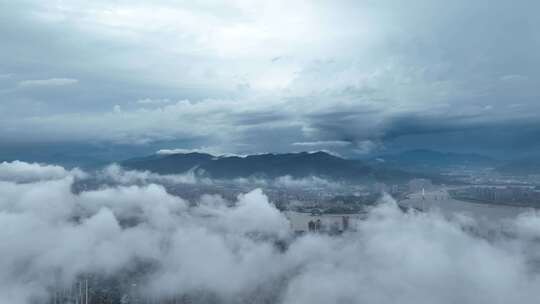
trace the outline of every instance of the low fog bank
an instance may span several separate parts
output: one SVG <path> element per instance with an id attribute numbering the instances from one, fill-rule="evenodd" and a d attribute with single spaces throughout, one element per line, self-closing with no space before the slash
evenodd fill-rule
<path id="1" fill-rule="evenodd" d="M 272 178 L 255 177 L 226 179 L 228 180 L 211 178 L 197 174 L 195 168 L 184 173 L 167 175 L 154 173 L 149 171 L 134 170 L 126 169 L 117 164 L 112 164 L 96 172 L 92 177 L 101 182 L 110 182 L 124 184 L 149 183 L 149 182 L 158 183 L 174 183 L 208 185 L 233 184 L 257 187 L 301 188 L 306 187 L 313 187 L 333 189 L 338 189 L 351 186 L 343 182 L 333 181 L 323 178 L 315 176 L 310 176 L 302 178 L 295 178 L 288 175 Z"/>
<path id="2" fill-rule="evenodd" d="M 540 299 L 540 217 L 532 212 L 521 215 L 505 226 L 505 230 L 488 237 L 477 234 L 475 219 L 458 214 L 449 219 L 435 213 L 402 212 L 390 196 L 385 196 L 377 206 L 372 208 L 367 219 L 358 223 L 358 230 L 335 236 L 316 234 L 294 236 L 286 219 L 259 188 L 240 195 L 232 202 L 216 195 L 202 195 L 195 204 L 170 194 L 156 181 L 180 177 L 151 175 L 147 172 L 125 171 L 118 167 L 111 167 L 100 173 L 124 182 L 115 185 L 103 184 L 94 188 L 72 192 L 74 183 L 89 174 L 76 169 L 67 170 L 62 167 L 14 162 L 0 165 L 0 304 L 50 303 L 51 297 L 81 281 L 90 281 L 90 303 L 97 303 L 109 283 L 119 290 L 110 293 L 114 303 L 151 298 L 154 303 L 176 299 L 200 303 L 535 303 Z"/>

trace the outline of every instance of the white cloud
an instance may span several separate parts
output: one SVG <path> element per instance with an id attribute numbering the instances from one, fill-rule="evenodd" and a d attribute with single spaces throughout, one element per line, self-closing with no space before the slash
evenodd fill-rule
<path id="1" fill-rule="evenodd" d="M 179 174 L 169 175 L 162 175 L 146 171 L 126 170 L 117 164 L 113 164 L 106 167 L 97 174 L 98 178 L 109 179 L 121 184 L 128 184 L 149 183 L 153 182 L 174 184 L 172 183 L 195 184 L 211 184 L 212 180 L 202 177 L 197 176 L 193 170 Z"/>
<path id="2" fill-rule="evenodd" d="M 528 77 L 522 75 L 514 74 L 509 74 L 507 75 L 501 76 L 500 80 L 504 82 L 509 82 L 516 83 L 523 82 L 528 80 Z"/>
<path id="3" fill-rule="evenodd" d="M 293 146 L 306 147 L 310 147 L 329 146 L 336 146 L 340 147 L 347 146 L 351 144 L 351 142 L 345 141 L 314 141 L 312 142 L 296 142 L 292 144 Z"/>
<path id="4" fill-rule="evenodd" d="M 176 174 L 165 174 L 167 175 L 153 173 L 149 171 L 127 170 L 116 164 L 112 164 L 97 172 L 95 177 L 104 182 L 111 181 L 123 185 L 137 185 L 149 183 L 178 184 L 215 185 L 221 185 L 231 183 L 239 185 L 255 187 L 265 187 L 269 186 L 281 188 L 291 188 L 302 189 L 311 188 L 332 189 L 337 190 L 347 185 L 315 176 L 310 176 L 303 178 L 295 178 L 288 175 L 278 177 L 270 179 L 265 179 L 253 177 L 241 178 L 237 178 L 230 180 L 213 179 L 197 173 L 196 167 L 182 173 Z"/>
<path id="5" fill-rule="evenodd" d="M 68 78 L 49 78 L 51 79 L 29 80 L 25 80 L 21 81 L 18 83 L 20 87 L 46 87 L 51 86 L 49 87 L 61 86 L 72 85 L 78 83 L 78 79 Z"/>
<path id="6" fill-rule="evenodd" d="M 156 105 L 167 104 L 173 102 L 169 99 L 158 99 L 144 98 L 146 99 L 141 99 L 137 100 L 138 105 L 139 104 L 146 105 Z"/>
<path id="7" fill-rule="evenodd" d="M 156 154 L 161 155 L 181 154 L 192 153 L 202 153 L 209 154 L 215 156 L 222 156 L 235 155 L 233 154 L 227 153 L 222 150 L 218 147 L 201 147 L 199 148 L 188 149 L 186 148 L 164 149 L 161 149 L 156 152 Z"/>
<path id="8" fill-rule="evenodd" d="M 397 297 L 401 303 L 536 303 L 540 294 L 537 287 L 540 282 L 538 270 L 532 266 L 538 261 L 536 238 L 540 233 L 537 215 L 532 213 L 519 217 L 510 227 L 516 234 L 493 234 L 489 241 L 476 234 L 468 233 L 478 224 L 469 220 L 450 220 L 433 213 L 402 213 L 388 196 L 383 204 L 373 209 L 366 220 L 358 223 L 358 229 L 335 237 L 313 234 L 288 239 L 289 224 L 259 189 L 239 196 L 233 207 L 219 196 L 205 195 L 196 206 L 190 206 L 182 199 L 168 194 L 163 187 L 153 184 L 107 187 L 75 194 L 71 192 L 73 176 L 58 179 L 41 180 L 21 184 L 8 181 L 0 182 L 0 249 L 0 302 L 26 304 L 45 299 L 54 286 L 68 287 L 77 281 L 78 275 L 89 273 L 102 277 L 118 276 L 134 269 L 139 261 L 151 263 L 146 284 L 139 280 L 135 289 L 158 300 L 182 294 L 197 302 L 207 296 L 219 303 L 251 303 L 255 302 L 308 303 L 351 302 L 394 303 Z M 283 251 L 277 249 L 273 242 L 278 235 L 289 243 Z"/>
<path id="9" fill-rule="evenodd" d="M 522 214 L 518 217 L 514 224 L 515 232 L 519 234 L 520 236 L 534 240 L 540 239 L 540 218 L 538 212 L 534 210 L 528 213 Z"/>
<path id="10" fill-rule="evenodd" d="M 156 154 L 161 155 L 162 155 L 183 154 L 197 152 L 201 152 L 206 153 L 204 149 L 190 149 L 176 148 L 174 149 L 161 149 L 156 152 Z"/>
<path id="11" fill-rule="evenodd" d="M 68 176 L 84 177 L 85 173 L 76 168 L 69 171 L 60 166 L 52 165 L 44 165 L 36 163 L 29 163 L 18 161 L 11 162 L 4 162 L 0 163 L 0 180 L 3 181 L 28 182 L 43 180 L 60 179 L 64 178 Z"/>
<path id="12" fill-rule="evenodd" d="M 357 142 L 355 147 L 353 150 L 355 153 L 360 154 L 362 155 L 371 153 L 379 147 L 379 144 L 376 143 L 370 140 L 366 140 L 358 142 Z"/>
<path id="13" fill-rule="evenodd" d="M 341 188 L 345 186 L 337 182 L 331 181 L 318 177 L 314 176 L 303 178 L 294 178 L 290 176 L 282 176 L 273 180 L 272 183 L 274 186 L 288 188 L 298 188 L 302 189 L 311 188 L 337 189 Z"/>

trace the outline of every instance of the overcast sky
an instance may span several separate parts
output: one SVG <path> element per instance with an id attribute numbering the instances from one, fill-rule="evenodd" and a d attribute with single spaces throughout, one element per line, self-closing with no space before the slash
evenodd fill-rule
<path id="1" fill-rule="evenodd" d="M 269 151 L 329 150 L 352 156 L 422 146 L 446 150 L 501 152 L 510 150 L 529 151 L 540 147 L 540 22 L 538 1 L 457 0 L 453 1 L 418 0 L 414 1 L 171 1 L 77 1 L 0 1 L 0 140 L 3 146 L 38 143 L 79 142 L 146 145 L 169 143 L 165 148 L 203 149 L 220 153 L 247 153 Z"/>

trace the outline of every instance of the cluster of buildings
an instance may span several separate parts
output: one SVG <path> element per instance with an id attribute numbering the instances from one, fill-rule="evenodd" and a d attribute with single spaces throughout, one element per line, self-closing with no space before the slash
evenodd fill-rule
<path id="1" fill-rule="evenodd" d="M 472 187 L 466 187 L 449 191 L 450 195 L 454 198 L 462 200 L 466 200 L 480 202 L 504 204 L 532 206 L 540 207 L 540 189 L 529 186 L 474 186 Z"/>
<path id="2" fill-rule="evenodd" d="M 326 213 L 318 213 L 312 212 L 312 213 L 289 211 L 285 211 L 284 213 L 290 223 L 292 229 L 295 233 L 300 234 L 310 232 L 334 234 L 339 234 L 349 230 L 356 230 L 358 221 L 367 218 L 367 213 L 338 214 Z"/>

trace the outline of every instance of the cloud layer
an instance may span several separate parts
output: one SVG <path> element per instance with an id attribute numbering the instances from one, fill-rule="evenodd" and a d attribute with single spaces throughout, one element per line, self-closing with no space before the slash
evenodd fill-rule
<path id="1" fill-rule="evenodd" d="M 50 167 L 27 164 L 31 170 L 16 172 L 5 166 L 0 168 L 0 224 L 3 228 L 0 232 L 0 302 L 23 304 L 45 299 L 58 288 L 69 287 L 82 276 L 94 275 L 101 278 L 122 277 L 122 273 L 139 273 L 125 278 L 127 287 L 135 283 L 141 296 L 164 300 L 177 296 L 189 297 L 196 302 L 211 298 L 220 303 L 355 303 L 362 302 L 395 303 L 397 298 L 402 303 L 536 303 L 539 296 L 538 241 L 540 234 L 540 217 L 533 213 L 524 214 L 508 224 L 504 231 L 496 231 L 487 238 L 477 234 L 474 219 L 465 220 L 463 216 L 451 220 L 435 214 L 402 213 L 390 197 L 385 197 L 379 206 L 374 208 L 366 220 L 358 223 L 358 229 L 335 237 L 313 234 L 293 238 L 287 220 L 259 190 L 240 195 L 233 205 L 218 196 L 203 195 L 195 206 L 169 194 L 159 184 L 142 184 L 138 186 L 104 186 L 98 189 L 75 194 L 70 190 L 76 176 L 68 172 L 65 176 L 49 175 Z M 275 244 L 281 240 L 287 244 L 284 248 Z"/>
<path id="2" fill-rule="evenodd" d="M 162 141 L 180 141 L 178 148 L 210 147 L 216 150 L 234 153 L 298 150 L 317 143 L 337 152 L 360 155 L 392 145 L 414 145 L 433 134 L 429 141 L 440 146 L 450 139 L 477 149 L 505 149 L 500 138 L 511 139 L 522 133 L 523 140 L 514 141 L 516 148 L 538 140 L 539 39 L 536 30 L 540 25 L 534 13 L 539 8 L 537 1 L 526 1 L 510 6 L 506 1 L 413 1 L 405 8 L 393 1 L 314 3 L 302 1 L 237 1 L 218 4 L 159 1 L 120 1 L 113 4 L 107 1 L 47 3 L 28 1 L 0 4 L 2 45 L 0 65 L 0 81 L 0 137 L 4 142 L 69 141 L 82 140 L 143 144 Z"/>

